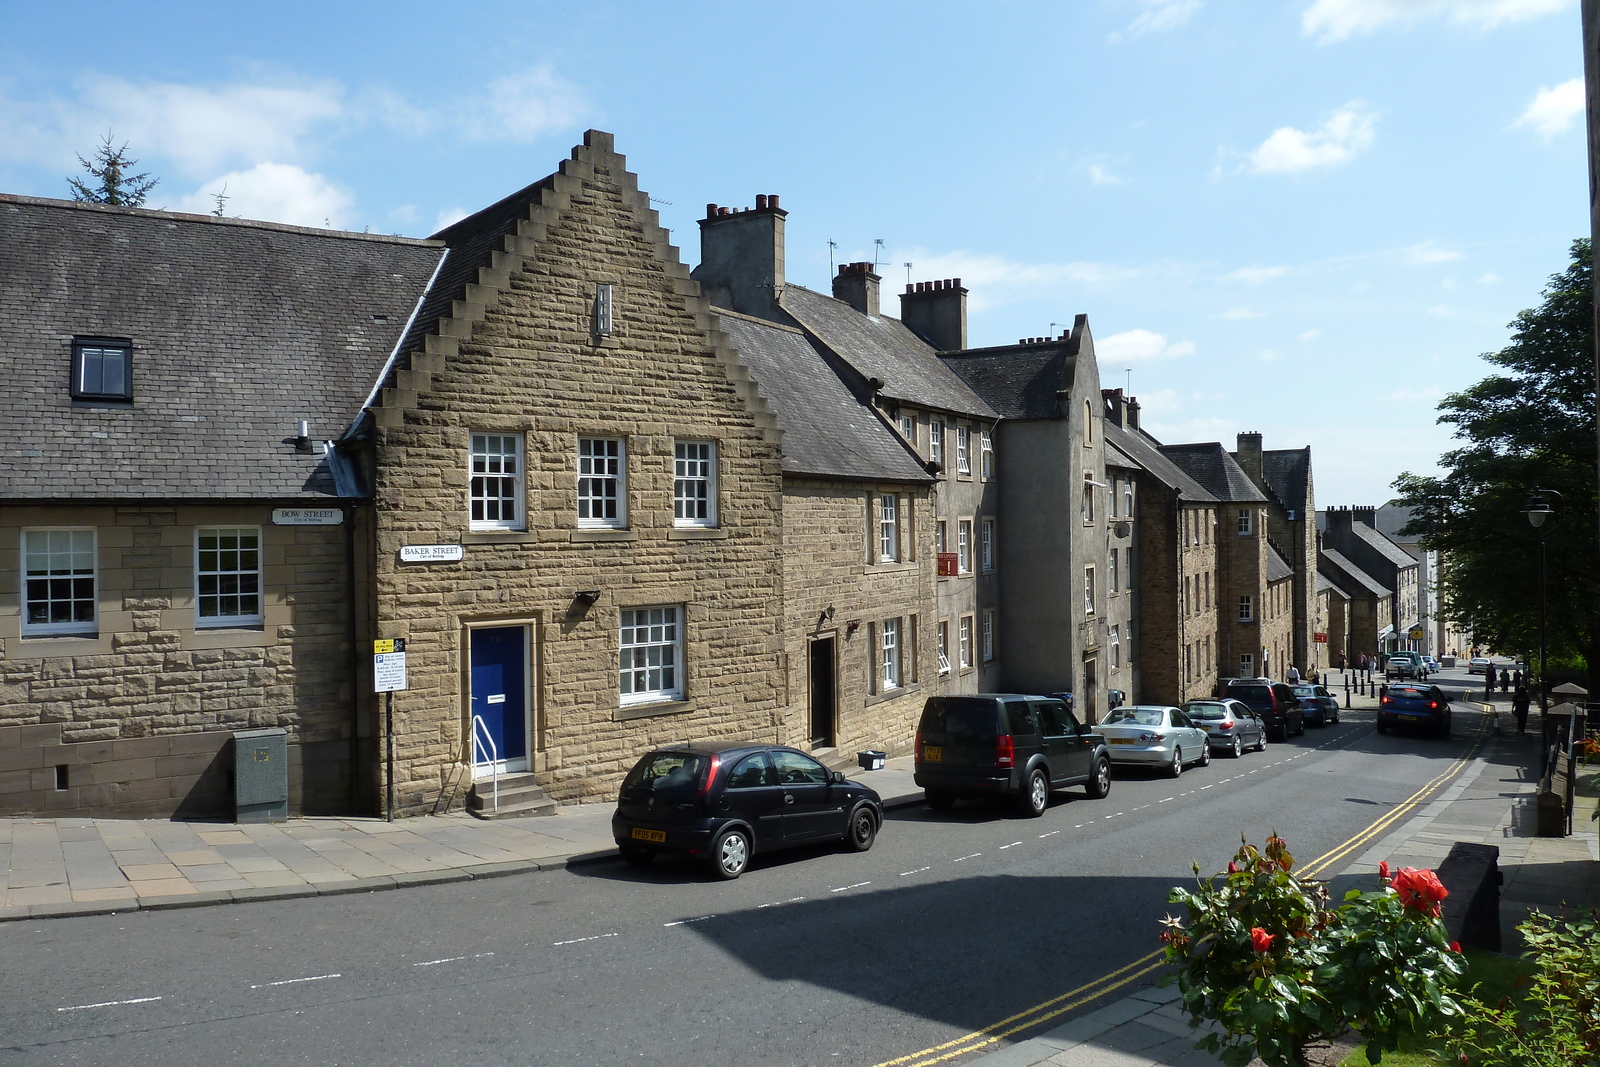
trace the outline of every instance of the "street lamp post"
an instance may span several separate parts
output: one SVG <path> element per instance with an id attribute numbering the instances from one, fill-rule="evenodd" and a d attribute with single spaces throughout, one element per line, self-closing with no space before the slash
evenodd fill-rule
<path id="1" fill-rule="evenodd" d="M 1541 717 L 1541 732 L 1545 745 L 1549 745 L 1549 727 L 1546 677 L 1547 643 L 1547 593 L 1546 540 L 1551 524 L 1558 517 L 1562 496 L 1557 490 L 1533 489 L 1521 512 L 1537 533 L 1539 542 L 1540 643 L 1539 650 L 1539 694 Z M 1555 498 L 1555 507 L 1550 503 L 1549 497 Z"/>

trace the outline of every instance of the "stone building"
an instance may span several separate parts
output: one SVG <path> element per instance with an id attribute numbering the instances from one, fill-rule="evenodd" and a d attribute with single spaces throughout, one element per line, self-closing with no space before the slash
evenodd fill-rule
<path id="1" fill-rule="evenodd" d="M 1420 650 L 1427 636 L 1421 626 L 1421 582 L 1419 561 L 1375 528 L 1376 509 L 1372 507 L 1329 508 L 1319 515 L 1323 549 L 1335 551 L 1370 578 L 1374 584 L 1387 591 L 1390 609 L 1388 615 L 1379 619 L 1376 640 L 1377 651 L 1386 652 L 1403 649 Z"/>
<path id="2" fill-rule="evenodd" d="M 372 742 L 355 667 L 367 635 L 365 592 L 351 577 L 371 531 L 355 509 L 349 467 L 329 445 L 356 417 L 446 250 L 434 242 L 0 195 L 0 357 L 7 369 L 0 495 L 0 643 L 0 813 L 212 816 L 232 813 L 230 738 L 241 728 L 286 730 L 290 810 L 308 813 L 348 811 L 363 802 L 359 769 Z"/>
<path id="3" fill-rule="evenodd" d="M 1291 640 L 1286 659 L 1280 661 L 1285 672 L 1291 664 L 1305 674 L 1319 672 L 1328 666 L 1326 642 L 1318 642 L 1315 635 L 1326 632 L 1317 627 L 1317 525 L 1309 446 L 1297 449 L 1263 450 L 1261 433 L 1238 433 L 1234 460 L 1266 498 L 1265 517 L 1268 543 L 1293 572 L 1290 590 Z"/>
<path id="4" fill-rule="evenodd" d="M 1355 664 L 1363 654 L 1373 658 L 1384 650 L 1378 634 L 1386 629 L 1392 630 L 1394 592 L 1374 579 L 1336 549 L 1324 547 L 1319 553 L 1319 571 L 1335 589 L 1345 595 L 1343 620 L 1337 619 L 1340 603 L 1337 599 L 1330 602 L 1330 612 L 1335 615 L 1330 624 L 1347 635 L 1345 651 L 1351 664 Z"/>

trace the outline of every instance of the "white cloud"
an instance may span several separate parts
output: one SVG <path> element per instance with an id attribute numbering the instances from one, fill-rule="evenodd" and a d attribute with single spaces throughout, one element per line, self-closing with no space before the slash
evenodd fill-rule
<path id="1" fill-rule="evenodd" d="M 913 262 L 915 279 L 959 278 L 970 291 L 969 309 L 974 312 L 986 310 L 1014 299 L 1037 296 L 1041 291 L 1057 289 L 1066 283 L 1098 289 L 1140 276 L 1141 270 L 1111 264 L 1083 261 L 1063 263 L 1024 263 L 993 255 L 977 255 L 965 252 L 932 253 L 922 249 L 898 250 L 886 253 L 889 263 Z M 897 305 L 888 296 L 899 288 L 885 284 L 883 305 L 886 314 L 897 315 Z M 860 258 L 871 258 L 864 253 Z"/>
<path id="2" fill-rule="evenodd" d="M 228 198 L 223 207 L 224 215 L 313 227 L 343 228 L 348 224 L 354 197 L 350 192 L 319 174 L 309 172 L 296 165 L 266 162 L 247 170 L 233 172 L 208 182 L 172 205 L 173 210 L 197 213 L 211 213 L 216 207 L 215 194 L 222 193 Z"/>
<path id="3" fill-rule="evenodd" d="M 1276 130 L 1249 155 L 1249 169 L 1258 174 L 1285 174 L 1344 164 L 1371 145 L 1378 116 L 1357 100 L 1337 109 L 1320 128 L 1309 132 L 1286 126 Z"/>
<path id="4" fill-rule="evenodd" d="M 1246 308 L 1232 308 L 1213 316 L 1218 319 L 1228 320 L 1248 320 L 1263 317 L 1265 313 Z"/>
<path id="5" fill-rule="evenodd" d="M 1291 273 L 1291 268 L 1285 265 L 1277 265 L 1269 267 L 1245 267 L 1237 269 L 1222 276 L 1220 282 L 1242 282 L 1257 284 L 1283 277 Z"/>
<path id="6" fill-rule="evenodd" d="M 1316 328 L 1312 328 L 1298 335 L 1298 338 L 1303 341 L 1308 341 L 1313 340 L 1320 336 L 1320 329 Z"/>
<path id="7" fill-rule="evenodd" d="M 1478 284 L 1489 285 L 1498 284 L 1502 279 L 1496 274 L 1492 272 L 1487 272 L 1478 279 Z"/>
<path id="8" fill-rule="evenodd" d="M 1585 88 L 1583 78 L 1577 77 L 1551 88 L 1542 88 L 1521 116 L 1512 124 L 1513 128 L 1530 127 L 1547 140 L 1571 128 L 1585 109 Z"/>
<path id="9" fill-rule="evenodd" d="M 1405 251 L 1406 258 L 1409 263 L 1417 265 L 1430 265 L 1455 260 L 1462 258 L 1462 253 L 1438 248 L 1433 240 L 1429 240 L 1409 247 Z"/>
<path id="10" fill-rule="evenodd" d="M 1125 184 L 1125 180 L 1098 163 L 1090 163 L 1087 168 L 1093 185 L 1120 185 Z"/>
<path id="11" fill-rule="evenodd" d="M 1259 359 L 1264 362 L 1274 362 L 1281 356 L 1278 351 L 1270 349 L 1264 349 L 1259 354 Z"/>
<path id="12" fill-rule="evenodd" d="M 1163 334 L 1144 329 L 1134 329 L 1095 340 L 1096 359 L 1102 366 L 1117 367 L 1163 359 L 1178 358 L 1194 354 L 1195 345 L 1188 341 L 1169 343 Z"/>
<path id="13" fill-rule="evenodd" d="M 1491 29 L 1503 23 L 1517 22 L 1555 12 L 1567 8 L 1572 0 L 1316 0 L 1302 13 L 1302 28 L 1305 35 L 1316 37 L 1320 43 L 1336 42 L 1357 34 L 1371 33 L 1390 23 L 1412 24 L 1423 19 L 1441 17 L 1458 24 L 1481 30 Z"/>
<path id="14" fill-rule="evenodd" d="M 438 232 L 471 214 L 467 210 L 458 206 L 453 206 L 442 210 L 438 213 L 435 220 L 434 233 Z"/>
<path id="15" fill-rule="evenodd" d="M 1127 32 L 1132 36 L 1139 36 L 1147 32 L 1160 32 L 1174 29 L 1184 24 L 1203 6 L 1201 0 L 1171 0 L 1171 2 L 1162 2 L 1156 7 L 1137 16 L 1129 26 Z"/>
<path id="16" fill-rule="evenodd" d="M 1446 305 L 1437 305 L 1427 310 L 1429 315 L 1440 318 L 1452 318 L 1456 314 L 1455 309 Z"/>
<path id="17" fill-rule="evenodd" d="M 572 126 L 590 112 L 590 107 L 578 86 L 562 77 L 546 64 L 498 80 L 490 85 L 484 98 L 460 116 L 463 132 L 478 141 L 505 138 L 529 142 L 547 133 Z"/>

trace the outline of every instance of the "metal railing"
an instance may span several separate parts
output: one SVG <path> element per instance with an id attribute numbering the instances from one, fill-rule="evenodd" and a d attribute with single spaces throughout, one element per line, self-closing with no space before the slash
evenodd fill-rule
<path id="1" fill-rule="evenodd" d="M 493 772 L 492 801 L 492 811 L 498 812 L 498 786 L 501 770 L 497 747 L 484 719 L 480 716 L 472 715 L 473 749 L 474 763 L 483 762 L 477 757 L 487 749 L 488 760 Z"/>

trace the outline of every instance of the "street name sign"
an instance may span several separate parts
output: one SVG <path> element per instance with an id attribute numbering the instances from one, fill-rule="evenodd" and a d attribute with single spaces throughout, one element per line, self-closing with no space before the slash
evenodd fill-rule
<path id="1" fill-rule="evenodd" d="M 460 544 L 447 544 L 445 545 L 413 545 L 401 546 L 399 559 L 403 562 L 444 562 L 459 561 L 464 558 L 464 547 Z"/>
<path id="2" fill-rule="evenodd" d="M 342 508 L 275 508 L 272 513 L 273 525 L 308 526 L 342 525 L 344 518 Z"/>

